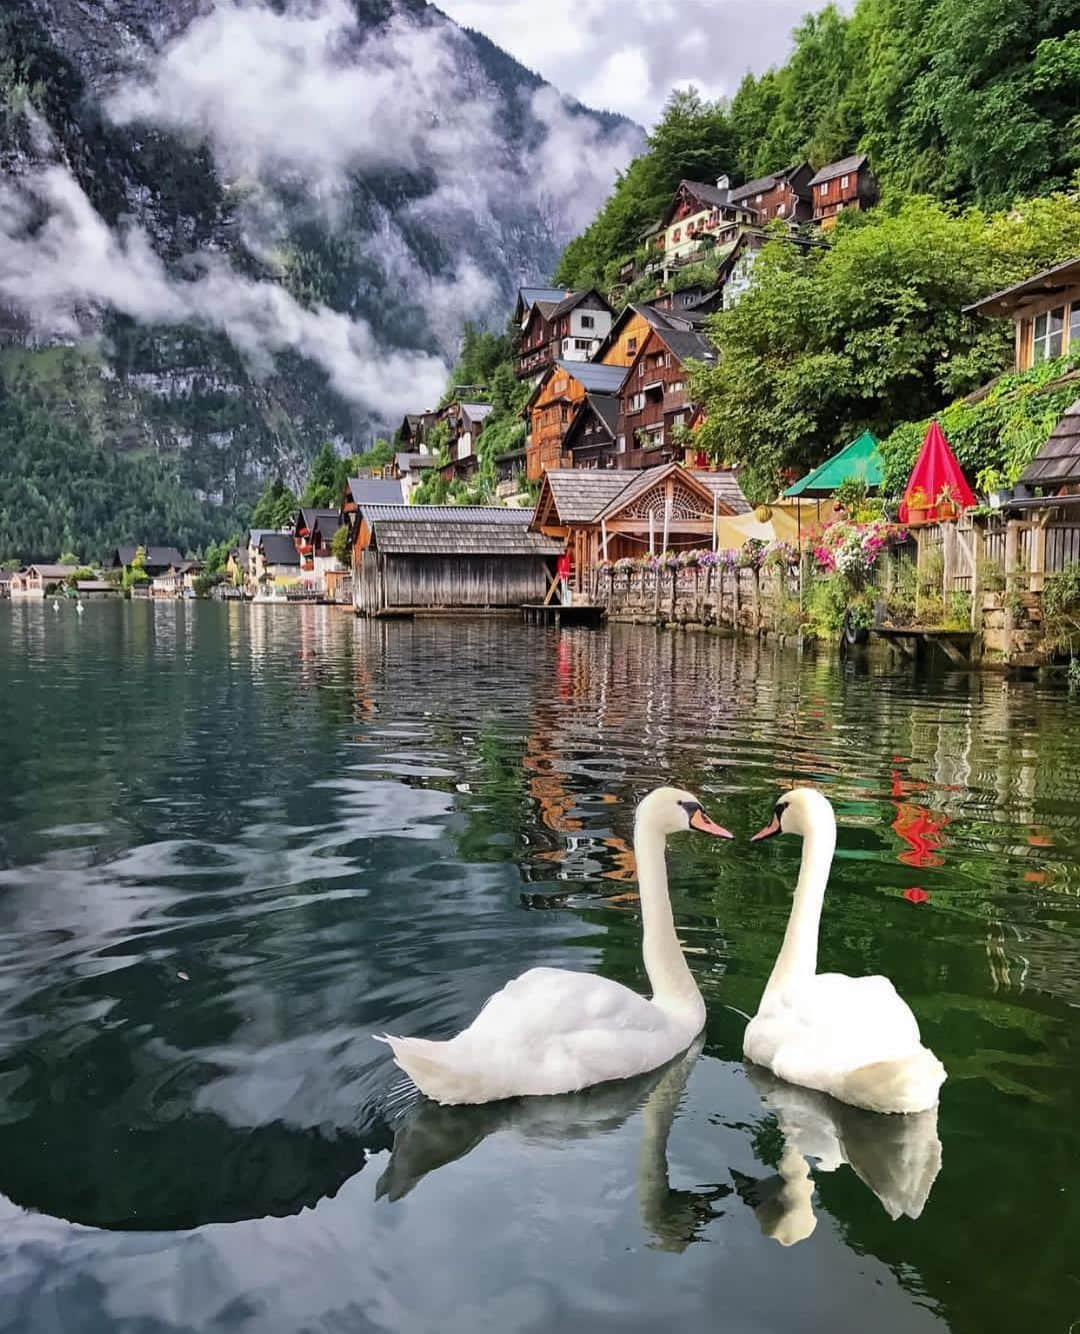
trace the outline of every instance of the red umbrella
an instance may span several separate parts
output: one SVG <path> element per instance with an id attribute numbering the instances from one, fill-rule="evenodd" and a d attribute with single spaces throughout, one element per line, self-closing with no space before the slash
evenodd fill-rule
<path id="1" fill-rule="evenodd" d="M 961 510 L 976 505 L 976 498 L 965 478 L 962 470 L 936 420 L 931 422 L 905 490 L 899 513 L 900 522 L 908 522 L 909 507 L 925 509 L 927 519 L 936 519 L 938 515 L 938 498 L 945 486 L 950 486 L 954 505 Z M 911 504 L 911 497 L 920 492 L 925 499 L 921 506 Z"/>

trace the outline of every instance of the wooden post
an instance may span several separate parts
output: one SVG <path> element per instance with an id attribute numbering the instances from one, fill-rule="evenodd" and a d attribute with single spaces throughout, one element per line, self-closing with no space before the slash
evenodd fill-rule
<path id="1" fill-rule="evenodd" d="M 718 492 L 714 492 L 713 503 L 712 532 L 712 550 L 714 555 L 718 549 L 718 515 L 719 497 Z"/>
<path id="2" fill-rule="evenodd" d="M 1031 530 L 1031 557 L 1028 586 L 1031 592 L 1042 593 L 1045 585 L 1046 549 L 1046 524 L 1050 511 L 1046 510 L 1037 519 Z"/>
<path id="3" fill-rule="evenodd" d="M 661 570 L 658 568 L 653 571 L 654 583 L 653 617 L 655 621 L 659 621 L 660 607 Z"/>
<path id="4" fill-rule="evenodd" d="M 760 576 L 760 571 L 756 567 L 752 571 L 752 598 L 753 620 L 755 634 L 759 633 L 761 628 Z"/>
<path id="5" fill-rule="evenodd" d="M 655 544 L 654 540 L 655 534 L 655 516 L 650 509 L 649 518 L 649 555 L 655 555 Z"/>
<path id="6" fill-rule="evenodd" d="M 606 525 L 606 520 L 601 519 L 602 548 L 602 559 L 606 560 L 608 556 L 608 535 Z"/>
<path id="7" fill-rule="evenodd" d="M 982 525 L 973 520 L 971 533 L 972 537 L 972 560 L 973 566 L 970 625 L 973 632 L 980 633 L 982 620 L 983 579 L 985 559 L 985 543 Z"/>
<path id="8" fill-rule="evenodd" d="M 1006 525 L 1005 546 L 1005 564 L 1004 613 L 1005 645 L 1006 657 L 1010 656 L 1012 651 L 1012 638 L 1015 628 L 1015 618 L 1013 612 L 1013 595 L 1015 591 L 1018 561 L 1018 541 L 1020 524 L 1015 520 L 1008 520 Z"/>
<path id="9" fill-rule="evenodd" d="M 732 623 L 733 629 L 738 629 L 741 597 L 741 569 L 737 567 L 732 571 L 733 579 Z"/>
<path id="10" fill-rule="evenodd" d="M 670 529 L 670 523 L 672 515 L 672 497 L 670 491 L 670 482 L 669 484 L 668 493 L 665 499 L 663 535 L 663 544 L 662 551 L 666 552 L 668 548 Z"/>
<path id="11" fill-rule="evenodd" d="M 674 622 L 676 618 L 677 586 L 678 584 L 678 567 L 674 565 L 671 569 L 671 577 L 672 581 L 670 603 L 670 621 Z"/>

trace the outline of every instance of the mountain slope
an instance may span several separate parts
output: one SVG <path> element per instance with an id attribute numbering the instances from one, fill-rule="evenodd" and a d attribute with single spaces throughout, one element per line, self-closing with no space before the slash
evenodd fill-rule
<path id="1" fill-rule="evenodd" d="M 586 221 L 641 139 L 635 126 L 572 104 L 477 33 L 464 32 L 422 0 L 323 0 L 322 4 L 241 5 L 207 0 L 116 0 L 106 8 L 67 0 L 10 0 L 0 17 L 0 390 L 26 421 L 39 408 L 77 429 L 90 445 L 137 456 L 162 480 L 232 515 L 271 471 L 296 484 L 305 463 L 326 438 L 355 451 L 410 409 L 437 399 L 463 323 L 502 314 L 517 284 L 550 274 L 562 246 Z M 9 554 L 15 538 L 0 507 L 0 554 Z M 49 356 L 58 343 L 80 349 L 75 357 Z M 154 537 L 194 540 L 190 529 Z"/>

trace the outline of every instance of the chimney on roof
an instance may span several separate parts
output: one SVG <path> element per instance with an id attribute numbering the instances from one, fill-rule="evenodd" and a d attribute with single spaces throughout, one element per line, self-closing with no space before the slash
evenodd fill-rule
<path id="1" fill-rule="evenodd" d="M 730 178 L 728 174 L 722 174 L 716 178 L 716 186 L 717 190 L 726 193 L 730 190 Z"/>

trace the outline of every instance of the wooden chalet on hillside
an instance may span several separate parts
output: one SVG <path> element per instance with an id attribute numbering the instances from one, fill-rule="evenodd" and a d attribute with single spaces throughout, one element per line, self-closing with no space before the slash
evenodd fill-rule
<path id="1" fill-rule="evenodd" d="M 528 307 L 514 345 L 514 369 L 518 379 L 534 379 L 541 376 L 558 361 L 586 362 L 591 359 L 609 331 L 614 315 L 609 303 L 595 289 L 564 293 L 556 300 L 536 298 Z M 519 293 L 519 308 L 524 306 Z"/>
<path id="2" fill-rule="evenodd" d="M 443 476 L 450 480 L 470 477 L 479 468 L 478 443 L 486 421 L 493 409 L 489 403 L 454 401 L 442 410 L 441 417 L 447 422 L 450 431 L 449 460 L 442 470 Z"/>
<path id="3" fill-rule="evenodd" d="M 483 611 L 515 609 L 528 602 L 542 600 L 548 588 L 562 544 L 531 529 L 531 511 L 492 507 L 403 505 L 363 505 L 354 514 L 352 528 L 354 608 L 358 614 L 372 616 L 403 615 L 436 611 Z"/>
<path id="4" fill-rule="evenodd" d="M 562 544 L 570 558 L 570 585 L 578 593 L 589 590 L 592 571 L 600 561 L 641 556 L 650 552 L 711 547 L 718 518 L 748 512 L 749 508 L 733 472 L 696 472 L 674 464 L 640 471 L 618 470 L 585 471 L 557 469 L 546 472 L 532 519 L 532 530 Z"/>
<path id="5" fill-rule="evenodd" d="M 694 330 L 669 323 L 665 325 L 654 324 L 627 371 L 619 391 L 619 412 L 616 442 L 617 453 L 625 455 L 624 468 L 648 467 L 677 459 L 688 446 L 680 427 L 689 428 L 694 410 L 690 388 L 688 362 L 692 360 L 708 364 L 715 361 L 715 352 L 705 338 Z"/>
<path id="6" fill-rule="evenodd" d="M 1053 266 L 1034 275 L 1030 278 L 994 293 L 965 308 L 965 313 L 1012 318 L 1015 327 L 1014 364 L 1016 371 L 1026 371 L 1038 363 L 1065 355 L 1071 348 L 1080 347 L 1080 256 Z"/>
<path id="7" fill-rule="evenodd" d="M 434 455 L 423 452 L 414 452 L 400 451 L 395 454 L 390 468 L 391 478 L 399 483 L 403 501 L 407 503 L 429 469 L 437 466 L 437 460 Z"/>
<path id="8" fill-rule="evenodd" d="M 618 391 L 625 373 L 624 367 L 599 363 L 574 363 L 558 362 L 543 375 L 522 411 L 530 428 L 526 441 L 526 475 L 531 480 L 537 480 L 546 468 L 561 466 L 563 453 L 563 441 L 577 407 L 589 393 L 613 394 Z"/>
<path id="9" fill-rule="evenodd" d="M 873 205 L 877 199 L 877 188 L 866 154 L 856 154 L 829 164 L 818 170 L 809 183 L 813 202 L 812 220 L 827 229 L 834 225 L 836 217 L 843 209 L 863 210 Z"/>
<path id="10" fill-rule="evenodd" d="M 756 220 L 756 213 L 751 206 L 731 201 L 730 179 L 726 175 L 718 178 L 714 185 L 688 180 L 681 181 L 670 204 L 660 220 L 660 227 L 651 241 L 658 266 L 666 269 L 694 258 L 703 247 L 731 239 L 739 225 L 752 225 Z"/>
<path id="11" fill-rule="evenodd" d="M 814 172 L 807 162 L 799 162 L 772 174 L 755 179 L 731 190 L 729 195 L 730 203 L 752 208 L 756 215 L 755 220 L 760 225 L 778 218 L 794 224 L 809 221 L 812 215 L 812 193 L 810 185 Z"/>

